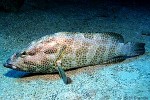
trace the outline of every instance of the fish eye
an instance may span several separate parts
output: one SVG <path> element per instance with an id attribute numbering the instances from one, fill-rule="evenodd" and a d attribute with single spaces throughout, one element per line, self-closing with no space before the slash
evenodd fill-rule
<path id="1" fill-rule="evenodd" d="M 21 55 L 26 55 L 27 54 L 25 50 Z"/>
<path id="2" fill-rule="evenodd" d="M 22 58 L 23 58 L 27 55 L 26 51 L 23 51 L 20 56 Z"/>

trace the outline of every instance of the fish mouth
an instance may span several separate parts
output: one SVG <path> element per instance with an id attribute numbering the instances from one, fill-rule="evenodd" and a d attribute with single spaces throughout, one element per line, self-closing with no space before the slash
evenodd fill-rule
<path id="1" fill-rule="evenodd" d="M 4 63 L 3 66 L 7 68 L 12 68 L 12 65 L 7 63 Z"/>
<path id="2" fill-rule="evenodd" d="M 6 61 L 3 65 L 4 67 L 13 69 L 17 69 L 18 71 L 19 68 L 17 66 L 13 65 L 13 61 L 18 58 L 21 54 L 20 52 L 16 52 L 14 55 L 7 60 Z"/>
<path id="3" fill-rule="evenodd" d="M 7 63 L 4 63 L 3 66 L 7 68 L 12 68 L 12 65 Z"/>
<path id="4" fill-rule="evenodd" d="M 15 69 L 19 69 L 17 67 L 11 64 L 5 63 L 2 65 L 7 68 Z"/>
<path id="5" fill-rule="evenodd" d="M 7 62 L 2 65 L 7 68 L 12 68 L 11 59 L 10 58 L 6 61 Z"/>
<path id="6" fill-rule="evenodd" d="M 15 66 L 12 64 L 10 64 L 6 62 L 6 63 L 3 64 L 4 67 L 16 70 L 21 70 L 16 66 Z"/>
<path id="7" fill-rule="evenodd" d="M 10 57 L 6 62 L 6 63 L 3 64 L 4 67 L 12 69 L 19 70 L 19 68 L 18 67 L 13 65 Z"/>

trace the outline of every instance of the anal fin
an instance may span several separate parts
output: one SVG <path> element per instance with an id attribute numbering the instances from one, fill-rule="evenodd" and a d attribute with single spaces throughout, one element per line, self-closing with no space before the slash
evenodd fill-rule
<path id="1" fill-rule="evenodd" d="M 126 56 L 116 56 L 118 57 L 114 57 L 104 62 L 104 64 L 107 64 L 120 62 L 124 61 L 126 58 Z"/>

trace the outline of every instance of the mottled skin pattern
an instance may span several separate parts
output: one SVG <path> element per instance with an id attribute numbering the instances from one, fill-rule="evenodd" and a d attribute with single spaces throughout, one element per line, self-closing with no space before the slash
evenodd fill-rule
<path id="1" fill-rule="evenodd" d="M 56 60 L 60 60 L 62 65 L 62 68 L 66 70 L 68 69 L 93 65 L 108 63 L 115 62 L 117 60 L 119 61 L 119 57 L 118 59 L 112 59 L 115 57 L 124 55 L 124 54 L 121 49 L 124 44 L 124 41 L 122 36 L 118 34 L 114 33 L 82 33 L 62 32 L 58 32 L 60 33 L 55 33 L 55 35 L 50 36 L 46 36 L 42 38 L 37 41 L 34 41 L 28 48 L 23 50 L 21 56 L 17 58 L 16 59 L 14 54 L 11 58 L 13 65 L 17 67 L 18 70 L 21 70 L 34 73 L 52 73 L 57 71 L 56 66 L 55 67 Z M 60 55 L 60 52 L 60 51 L 64 45 L 66 47 Z M 59 54 L 60 56 L 58 57 Z"/>

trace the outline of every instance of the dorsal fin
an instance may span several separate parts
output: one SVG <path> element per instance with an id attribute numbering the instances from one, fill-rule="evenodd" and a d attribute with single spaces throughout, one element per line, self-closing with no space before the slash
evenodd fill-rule
<path id="1" fill-rule="evenodd" d="M 113 40 L 113 41 L 117 41 L 123 43 L 124 43 L 124 39 L 122 35 L 117 33 L 111 32 L 106 32 L 102 33 L 98 33 L 102 35 L 101 36 L 109 39 L 110 38 L 114 39 Z"/>
<path id="2" fill-rule="evenodd" d="M 95 37 L 102 37 L 99 39 L 104 38 L 108 39 L 107 40 L 111 39 L 111 40 L 119 42 L 124 43 L 124 39 L 122 35 L 117 33 L 111 32 L 95 33 L 87 33 L 73 32 L 59 32 L 55 34 L 57 35 L 61 36 L 59 35 L 72 36 L 70 37 L 74 36 L 73 37 L 78 34 L 80 34 L 84 36 L 85 38 L 92 39 Z"/>
<path id="3" fill-rule="evenodd" d="M 80 32 L 59 32 L 54 34 L 57 36 L 58 34 L 58 36 L 63 35 L 67 36 L 72 35 L 78 34 Z"/>

